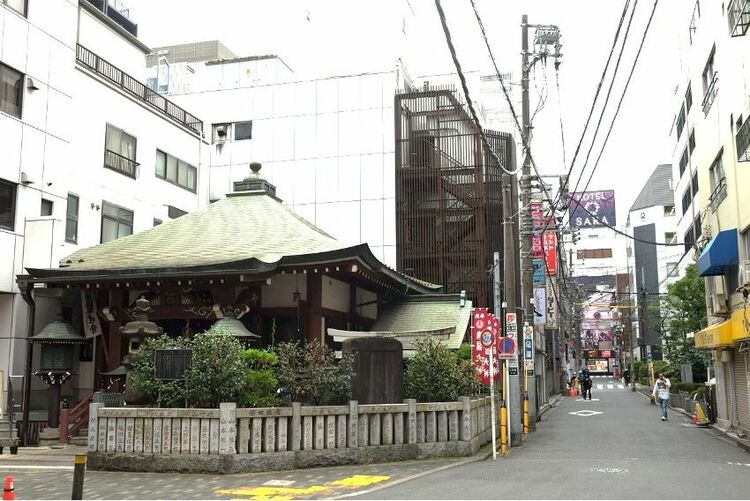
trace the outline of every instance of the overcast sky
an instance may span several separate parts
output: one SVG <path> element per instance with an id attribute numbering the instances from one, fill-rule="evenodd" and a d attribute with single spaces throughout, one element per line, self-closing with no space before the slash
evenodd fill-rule
<path id="1" fill-rule="evenodd" d="M 421 51 L 418 57 L 406 62 L 412 75 L 454 72 L 433 0 L 386 0 L 379 2 L 359 0 L 128 0 L 132 18 L 139 26 L 139 39 L 152 46 L 218 39 L 239 55 L 277 54 L 291 66 L 300 80 L 312 76 L 345 74 L 393 69 L 404 8 L 414 10 L 414 24 L 408 27 L 410 40 L 416 40 Z M 589 189 L 616 189 L 618 226 L 624 226 L 627 211 L 656 164 L 671 162 L 673 146 L 669 133 L 674 114 L 673 93 L 680 76 L 677 49 L 677 35 L 688 27 L 674 21 L 674 10 L 688 8 L 687 0 L 661 0 L 635 73 L 607 147 Z M 475 0 L 501 71 L 518 73 L 520 65 L 520 15 L 528 14 L 530 23 L 559 25 L 563 36 L 563 60 L 559 73 L 568 166 L 583 127 L 625 0 Z M 537 102 L 537 89 L 542 90 L 546 71 L 548 99 L 536 118 L 532 148 L 538 165 L 544 173 L 563 173 L 555 74 L 550 63 L 545 70 L 540 64 L 531 91 L 533 110 Z M 442 0 L 463 68 L 491 73 L 490 60 L 468 0 Z M 654 0 L 640 0 L 614 89 L 597 144 L 604 138 L 650 13 Z M 586 139 L 572 176 L 577 179 L 590 141 Z M 596 146 L 590 161 L 592 165 L 600 149 Z M 581 185 L 589 178 L 590 166 Z"/>

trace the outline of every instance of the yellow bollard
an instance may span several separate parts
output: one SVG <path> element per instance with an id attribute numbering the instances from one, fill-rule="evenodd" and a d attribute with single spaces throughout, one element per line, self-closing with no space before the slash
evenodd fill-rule
<path id="1" fill-rule="evenodd" d="M 501 424 L 500 429 L 501 447 L 500 451 L 502 455 L 506 455 L 508 450 L 507 441 L 507 409 L 505 405 L 505 401 L 502 401 L 501 406 L 500 412 Z"/>
<path id="2" fill-rule="evenodd" d="M 526 392 L 524 396 L 523 419 L 523 434 L 528 436 L 529 422 L 529 416 L 528 407 L 529 403 L 528 399 L 528 395 Z"/>

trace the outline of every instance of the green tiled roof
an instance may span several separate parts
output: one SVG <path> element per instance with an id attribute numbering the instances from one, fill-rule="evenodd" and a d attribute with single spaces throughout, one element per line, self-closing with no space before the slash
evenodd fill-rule
<path id="1" fill-rule="evenodd" d="M 181 268 L 212 265 L 254 259 L 267 263 L 275 263 L 284 257 L 343 249 L 348 247 L 297 215 L 277 199 L 260 190 L 233 194 L 202 209 L 136 234 L 77 251 L 60 262 L 64 270 L 78 271 Z"/>

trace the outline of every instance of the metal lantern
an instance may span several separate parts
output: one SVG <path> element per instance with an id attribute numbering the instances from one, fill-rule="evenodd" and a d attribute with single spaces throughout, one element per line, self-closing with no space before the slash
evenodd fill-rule
<path id="1" fill-rule="evenodd" d="M 87 342 L 86 338 L 76 331 L 70 324 L 60 321 L 54 321 L 46 326 L 37 334 L 31 338 L 31 342 L 41 344 L 41 359 L 40 370 L 33 373 L 49 386 L 49 402 L 48 427 L 57 428 L 59 424 L 59 414 L 61 387 L 73 374 L 74 362 L 74 344 L 79 344 Z"/>
<path id="2" fill-rule="evenodd" d="M 224 331 L 229 333 L 236 338 L 257 339 L 262 337 L 249 331 L 240 320 L 236 318 L 234 311 L 229 307 L 224 313 L 223 317 L 215 322 L 209 330 L 208 333 L 220 331 Z"/>

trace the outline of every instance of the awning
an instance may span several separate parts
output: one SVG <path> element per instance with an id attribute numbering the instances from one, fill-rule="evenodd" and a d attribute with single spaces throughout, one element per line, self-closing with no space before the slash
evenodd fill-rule
<path id="1" fill-rule="evenodd" d="M 733 341 L 732 336 L 732 320 L 726 320 L 726 321 L 716 324 L 711 325 L 695 334 L 694 341 L 696 349 L 713 349 L 726 346 L 731 346 Z"/>
<path id="2" fill-rule="evenodd" d="M 701 254 L 698 260 L 698 270 L 700 276 L 714 276 L 723 274 L 725 266 L 734 265 L 738 265 L 738 240 L 736 228 L 719 232 L 708 244 Z"/>

